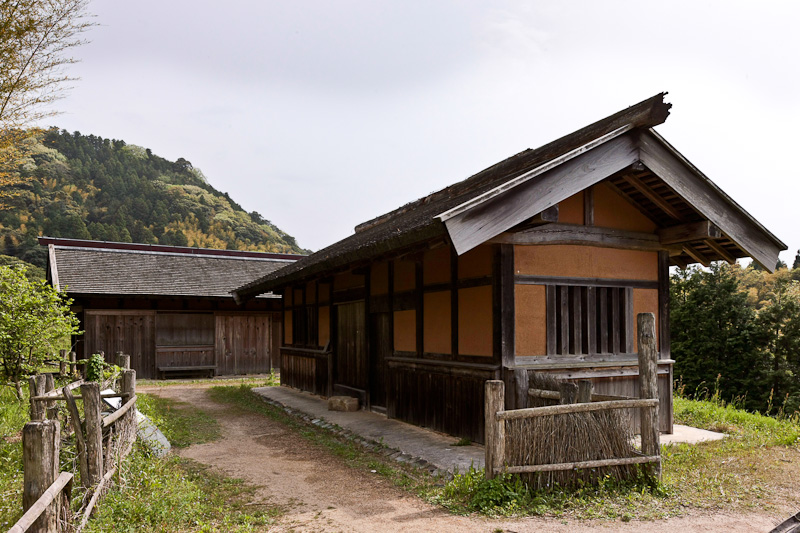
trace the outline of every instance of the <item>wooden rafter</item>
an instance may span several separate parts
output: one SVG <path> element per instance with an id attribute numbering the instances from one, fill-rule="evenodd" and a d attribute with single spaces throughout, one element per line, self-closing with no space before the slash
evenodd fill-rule
<path id="1" fill-rule="evenodd" d="M 710 266 L 711 262 L 705 255 L 701 253 L 692 246 L 687 244 L 683 245 L 683 251 L 693 259 L 697 262 L 701 264 L 706 267 Z"/>
<path id="2" fill-rule="evenodd" d="M 712 250 L 724 260 L 731 264 L 735 264 L 736 258 L 727 251 L 723 246 L 712 239 L 707 239 L 703 242 Z"/>
<path id="3" fill-rule="evenodd" d="M 666 201 L 657 193 L 647 185 L 638 179 L 627 176 L 623 176 L 622 179 L 633 187 L 652 202 L 660 209 L 669 216 L 674 219 L 680 221 L 682 218 L 679 212 L 670 204 Z"/>
<path id="4" fill-rule="evenodd" d="M 722 233 L 718 227 L 707 220 L 703 221 L 684 224 L 659 229 L 657 232 L 661 243 L 666 245 L 673 244 L 684 243 L 709 239 L 713 239 L 722 237 Z"/>

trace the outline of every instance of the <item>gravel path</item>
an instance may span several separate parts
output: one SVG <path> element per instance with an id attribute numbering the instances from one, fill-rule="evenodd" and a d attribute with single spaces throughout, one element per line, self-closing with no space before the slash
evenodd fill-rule
<path id="1" fill-rule="evenodd" d="M 243 414 L 210 400 L 203 385 L 188 384 L 165 387 L 140 387 L 139 391 L 190 403 L 217 418 L 221 425 L 222 438 L 210 443 L 195 445 L 178 451 L 180 455 L 217 468 L 229 476 L 240 478 L 257 487 L 256 501 L 279 505 L 286 511 L 273 531 L 324 532 L 332 531 L 353 532 L 417 532 L 465 531 L 474 532 L 532 532 L 536 531 L 569 532 L 599 531 L 610 532 L 639 532 L 678 531 L 682 533 L 719 531 L 732 532 L 770 531 L 775 524 L 775 520 L 766 515 L 707 514 L 652 522 L 570 521 L 537 518 L 512 520 L 493 520 L 477 517 L 455 516 L 402 491 L 380 476 L 352 469 L 326 451 L 307 442 L 279 423 L 255 414 Z"/>

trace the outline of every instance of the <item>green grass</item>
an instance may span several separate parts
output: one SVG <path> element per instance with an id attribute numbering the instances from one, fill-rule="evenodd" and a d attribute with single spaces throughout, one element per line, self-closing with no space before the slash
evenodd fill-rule
<path id="1" fill-rule="evenodd" d="M 280 512 L 267 504 L 255 505 L 250 504 L 255 488 L 245 484 L 240 480 L 229 478 L 216 473 L 197 463 L 172 456 L 162 460 L 149 457 L 147 453 L 139 449 L 131 454 L 119 474 L 115 476 L 115 485 L 105 496 L 99 506 L 97 517 L 90 521 L 89 531 L 99 532 L 108 531 L 122 532 L 151 531 L 175 532 L 184 531 L 250 531 L 263 529 L 272 524 Z"/>
<path id="2" fill-rule="evenodd" d="M 137 386 L 160 387 L 166 387 L 190 384 L 213 384 L 220 386 L 248 385 L 253 387 L 272 386 L 276 386 L 280 385 L 280 377 L 274 371 L 268 374 L 257 376 L 228 377 L 187 379 L 156 380 L 144 379 L 137 380 Z"/>
<path id="3" fill-rule="evenodd" d="M 173 446 L 181 447 L 213 441 L 220 437 L 220 428 L 216 419 L 186 403 L 163 398 L 140 392 L 137 396 L 137 408 L 150 419 L 164 434 Z"/>
<path id="4" fill-rule="evenodd" d="M 10 387 L 0 387 L 0 530 L 5 530 L 11 527 L 22 514 L 21 504 L 23 483 L 21 430 L 25 423 L 29 420 L 28 401 L 17 401 L 15 391 Z"/>

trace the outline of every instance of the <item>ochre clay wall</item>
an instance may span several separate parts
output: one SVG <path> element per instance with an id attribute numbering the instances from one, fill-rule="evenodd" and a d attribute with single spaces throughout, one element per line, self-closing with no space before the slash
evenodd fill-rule
<path id="1" fill-rule="evenodd" d="M 458 318 L 458 351 L 460 355 L 492 356 L 493 352 L 492 289 L 490 285 L 471 288 L 459 289 L 458 294 L 459 311 Z"/>
<path id="2" fill-rule="evenodd" d="M 516 274 L 586 278 L 628 279 L 637 280 L 657 280 L 657 253 L 586 246 L 566 245 L 537 245 L 533 246 L 515 245 L 514 254 L 515 270 Z"/>
<path id="3" fill-rule="evenodd" d="M 330 339 L 330 306 L 325 305 L 318 308 L 318 345 L 324 348 Z"/>
<path id="4" fill-rule="evenodd" d="M 394 323 L 394 351 L 416 352 L 416 312 L 413 310 L 395 311 L 393 319 Z"/>
<path id="5" fill-rule="evenodd" d="M 451 329 L 451 296 L 449 290 L 448 291 L 424 293 L 423 330 L 424 351 L 429 353 L 450 354 L 452 342 Z"/>
<path id="6" fill-rule="evenodd" d="M 559 215 L 558 219 L 559 223 L 580 224 L 584 224 L 584 198 L 583 191 L 582 191 L 560 202 L 559 203 Z"/>
<path id="7" fill-rule="evenodd" d="M 389 272 L 389 265 L 386 262 L 376 263 L 371 266 L 370 289 L 370 295 L 382 295 L 388 293 L 389 285 L 389 280 L 388 276 Z"/>
<path id="8" fill-rule="evenodd" d="M 517 356 L 541 355 L 546 354 L 547 345 L 546 326 L 546 289 L 544 285 L 515 285 L 515 340 L 516 352 Z"/>
<path id="9" fill-rule="evenodd" d="M 488 276 L 492 274 L 493 256 L 493 249 L 491 245 L 484 244 L 477 247 L 458 257 L 458 275 L 460 279 L 474 278 Z"/>
<path id="10" fill-rule="evenodd" d="M 607 227 L 625 230 L 651 233 L 655 231 L 658 226 L 606 184 L 601 183 L 594 187 L 594 218 L 595 226 Z"/>
<path id="11" fill-rule="evenodd" d="M 284 343 L 287 345 L 291 345 L 293 342 L 292 316 L 292 311 L 288 310 L 284 312 Z"/>
<path id="12" fill-rule="evenodd" d="M 397 293 L 415 289 L 416 284 L 416 267 L 415 262 L 408 260 L 400 260 L 395 262 L 394 267 L 394 292 Z"/>
<path id="13" fill-rule="evenodd" d="M 635 288 L 633 291 L 633 306 L 634 328 L 634 350 L 638 352 L 638 334 L 637 317 L 639 313 L 653 313 L 655 316 L 655 323 L 659 324 L 658 301 L 658 291 L 655 289 L 641 289 Z M 659 346 L 658 341 L 658 326 L 656 329 L 657 338 L 656 346 Z"/>
<path id="14" fill-rule="evenodd" d="M 445 246 L 426 251 L 423 256 L 423 283 L 426 285 L 449 282 L 451 277 L 450 266 L 450 248 Z"/>

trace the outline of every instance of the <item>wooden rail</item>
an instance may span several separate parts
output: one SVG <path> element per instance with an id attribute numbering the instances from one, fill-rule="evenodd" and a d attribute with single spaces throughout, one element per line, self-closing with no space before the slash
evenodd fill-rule
<path id="1" fill-rule="evenodd" d="M 61 472 L 53 484 L 50 485 L 39 498 L 8 531 L 8 533 L 24 533 L 30 528 L 51 505 L 59 494 L 66 488 L 69 493 L 74 475 L 68 472 Z"/>
<path id="2" fill-rule="evenodd" d="M 107 427 L 115 422 L 129 411 L 135 404 L 137 397 L 135 393 L 125 404 L 111 414 L 107 416 L 102 419 L 102 424 L 103 428 Z"/>
<path id="3" fill-rule="evenodd" d="M 559 392 L 555 391 L 538 389 L 528 389 L 528 395 L 531 397 L 556 400 L 560 400 L 561 396 Z M 622 400 L 630 400 L 635 398 L 624 396 L 608 395 L 592 393 L 591 398 L 591 402 Z"/>
<path id="4" fill-rule="evenodd" d="M 543 407 L 505 410 L 505 383 L 499 380 L 487 380 L 485 386 L 485 474 L 488 480 L 501 472 L 516 473 L 541 472 L 636 464 L 651 464 L 650 471 L 654 477 L 661 478 L 661 465 L 658 420 L 659 403 L 657 385 L 657 375 L 658 355 L 655 344 L 655 319 L 652 313 L 638 314 L 639 377 L 640 399 L 626 399 L 592 394 L 590 382 L 578 384 L 562 383 L 560 391 L 543 391 L 531 388 L 527 391 L 529 396 L 557 399 L 563 404 Z M 530 465 L 507 465 L 505 450 L 505 421 L 521 419 L 624 408 L 641 408 L 641 443 L 642 454 L 634 457 L 613 458 L 565 463 Z M 532 435 L 534 439 L 541 436 Z"/>

